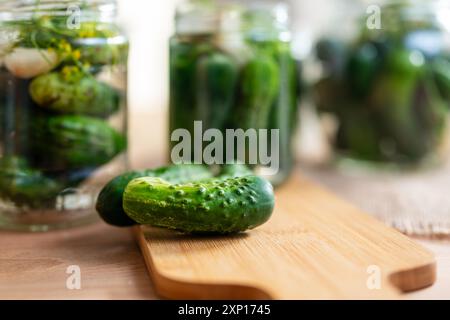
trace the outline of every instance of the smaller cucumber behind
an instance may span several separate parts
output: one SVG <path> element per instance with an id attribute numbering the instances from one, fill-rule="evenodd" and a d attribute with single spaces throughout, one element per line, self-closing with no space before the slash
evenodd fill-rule
<path id="1" fill-rule="evenodd" d="M 210 179 L 212 175 L 208 168 L 201 165 L 176 165 L 150 170 L 146 170 L 129 172 L 117 177 L 108 183 L 102 190 L 99 195 L 96 206 L 97 211 L 103 220 L 107 223 L 114 226 L 125 227 L 131 226 L 137 223 L 128 217 L 124 211 L 122 206 L 123 200 L 123 194 L 128 183 L 134 179 L 142 177 L 157 177 L 162 178 L 172 183 L 184 183 L 192 181 Z"/>
<path id="2" fill-rule="evenodd" d="M 196 120 L 202 120 L 205 130 L 210 128 L 222 130 L 225 129 L 227 120 L 235 99 L 235 93 L 237 86 L 239 72 L 239 68 L 236 62 L 230 57 L 223 53 L 217 51 L 206 54 L 198 59 L 196 73 L 196 81 L 197 85 L 196 96 L 197 113 Z"/>
<path id="3" fill-rule="evenodd" d="M 106 118 L 118 111 L 121 98 L 120 94 L 117 90 L 105 83 L 98 81 L 92 77 L 82 75 L 79 70 L 80 75 L 74 76 L 74 79 L 68 79 L 61 73 L 55 72 L 42 75 L 34 79 L 31 83 L 29 90 L 31 97 L 36 104 L 45 109 L 61 114 L 72 114 Z"/>
<path id="4" fill-rule="evenodd" d="M 448 104 L 450 105 L 450 62 L 446 59 L 440 58 L 432 62 L 432 69 L 434 76 L 435 81 L 438 88 L 439 92 L 444 99 L 446 99 Z"/>
<path id="5" fill-rule="evenodd" d="M 125 150 L 127 144 L 126 137 L 111 126 L 105 121 L 90 117 L 73 115 L 55 116 L 47 116 L 36 117 L 33 124 L 33 143 L 32 148 L 34 156 L 34 164 L 39 168 L 56 170 L 67 170 L 80 169 L 100 166 L 108 162 Z"/>
<path id="6" fill-rule="evenodd" d="M 268 121 L 271 108 L 277 97 L 280 84 L 280 71 L 276 63 L 273 58 L 260 50 L 253 59 L 249 61 L 247 65 L 243 67 L 240 83 L 240 90 L 239 101 L 235 107 L 233 116 L 234 120 L 233 127 L 237 129 L 267 129 L 269 126 Z"/>
<path id="7" fill-rule="evenodd" d="M 222 166 L 221 166 L 219 174 L 216 179 L 226 180 L 232 178 L 243 177 L 247 176 L 254 175 L 253 171 L 246 165 L 244 164 L 237 163 L 233 164 L 226 164 Z"/>
<path id="8" fill-rule="evenodd" d="M 16 207 L 25 208 L 38 209 L 43 207 L 50 208 L 55 205 L 56 197 L 63 187 L 53 180 L 43 175 L 41 172 L 30 167 L 25 159 L 16 157 L 5 157 L 0 160 L 0 199 L 12 201 Z"/>
<path id="9" fill-rule="evenodd" d="M 420 133 L 420 128 L 415 118 L 414 103 L 415 96 L 420 82 L 424 75 L 424 58 L 418 53 L 400 48 L 395 48 L 387 55 L 387 59 L 383 68 L 379 74 L 368 102 L 371 106 L 380 116 L 380 130 L 395 143 L 396 150 L 407 162 L 420 160 L 427 152 L 427 145 Z"/>
<path id="10" fill-rule="evenodd" d="M 248 176 L 223 180 L 213 180 L 202 183 L 191 183 L 180 185 L 174 185 L 162 179 L 149 177 L 136 179 L 130 182 L 126 188 L 123 198 L 123 207 L 128 216 L 139 223 L 159 227 L 171 229 L 193 234 L 228 234 L 241 232 L 258 227 L 270 219 L 274 208 L 274 195 L 272 185 L 264 179 L 256 176 Z"/>

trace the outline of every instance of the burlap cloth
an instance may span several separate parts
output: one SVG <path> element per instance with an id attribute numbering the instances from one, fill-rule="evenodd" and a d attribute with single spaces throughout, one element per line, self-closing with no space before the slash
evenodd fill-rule
<path id="1" fill-rule="evenodd" d="M 317 120 L 316 113 L 306 104 L 301 110 L 301 123 L 297 138 L 297 156 L 303 175 L 324 186 L 368 213 L 373 215 L 385 223 L 408 235 L 431 237 L 450 237 L 450 154 L 446 164 L 432 168 L 413 171 L 362 170 L 357 167 L 343 169 L 330 164 L 332 152 L 324 134 L 324 124 Z"/>
<path id="2" fill-rule="evenodd" d="M 328 167 L 321 167 L 303 164 L 303 173 L 307 176 L 325 186 L 370 214 L 372 214 L 387 224 L 409 235 L 443 237 L 450 236 L 450 162 L 443 167 L 425 171 L 402 173 L 383 172 L 351 171 Z"/>

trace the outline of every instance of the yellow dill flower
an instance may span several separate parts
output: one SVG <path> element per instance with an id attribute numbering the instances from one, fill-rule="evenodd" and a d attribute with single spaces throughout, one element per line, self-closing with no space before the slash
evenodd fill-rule
<path id="1" fill-rule="evenodd" d="M 79 60 L 81 58 L 81 54 L 80 50 L 75 50 L 72 52 L 72 56 L 75 60 Z"/>

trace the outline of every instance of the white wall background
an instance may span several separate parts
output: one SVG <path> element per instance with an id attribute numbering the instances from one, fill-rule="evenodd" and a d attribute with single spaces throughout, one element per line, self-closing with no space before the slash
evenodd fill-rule
<path id="1" fill-rule="evenodd" d="M 131 111 L 150 111 L 167 106 L 168 90 L 168 39 L 173 31 L 173 17 L 175 6 L 178 0 L 165 0 L 161 1 L 145 0 L 118 0 L 119 10 L 119 20 L 130 38 L 131 46 L 129 66 L 129 100 Z"/>

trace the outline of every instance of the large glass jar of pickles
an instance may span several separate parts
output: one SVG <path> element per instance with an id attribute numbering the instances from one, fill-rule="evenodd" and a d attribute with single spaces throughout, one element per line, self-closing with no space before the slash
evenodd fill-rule
<path id="1" fill-rule="evenodd" d="M 322 74 L 320 80 L 315 83 L 314 90 L 315 103 L 322 116 L 333 121 L 325 121 L 331 142 L 340 159 L 357 160 L 361 163 L 367 163 L 399 168 L 407 168 L 440 163 L 448 152 L 448 112 L 450 104 L 450 4 L 446 1 L 432 1 L 390 1 L 379 7 L 364 8 L 364 14 L 355 26 L 357 34 L 349 39 L 334 37 L 324 38 L 317 44 L 316 53 L 321 64 Z"/>
<path id="2" fill-rule="evenodd" d="M 276 170 L 269 170 L 267 165 L 258 155 L 255 162 L 248 161 L 256 150 L 247 146 L 244 153 L 244 159 L 228 155 L 225 145 L 231 141 L 222 140 L 224 161 L 237 161 L 246 163 L 259 173 L 266 176 L 274 185 L 278 185 L 287 178 L 291 170 L 293 161 L 292 146 L 293 135 L 296 126 L 299 86 L 297 63 L 291 53 L 288 7 L 283 1 L 210 1 L 192 0 L 183 2 L 178 8 L 176 18 L 176 33 L 170 41 L 170 134 L 181 128 L 188 130 L 193 138 L 196 133 L 195 121 L 201 121 L 203 133 L 210 129 L 220 130 L 226 138 L 228 130 L 241 130 L 245 132 L 250 129 L 258 130 L 259 147 L 267 141 L 268 157 L 278 162 Z M 196 148 L 193 141 L 192 146 L 192 161 L 196 160 L 195 152 L 202 152 L 202 148 Z M 274 129 L 280 133 L 277 142 L 270 134 Z M 172 149 L 177 144 L 171 139 Z"/>
<path id="3" fill-rule="evenodd" d="M 126 68 L 128 45 L 127 40 L 114 22 L 116 7 L 114 1 L 49 1 L 1 1 L 0 6 L 0 228 L 39 231 L 85 224 L 96 217 L 93 208 L 99 187 L 126 167 Z"/>

